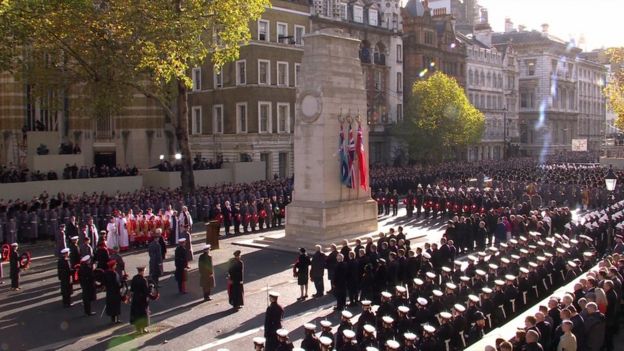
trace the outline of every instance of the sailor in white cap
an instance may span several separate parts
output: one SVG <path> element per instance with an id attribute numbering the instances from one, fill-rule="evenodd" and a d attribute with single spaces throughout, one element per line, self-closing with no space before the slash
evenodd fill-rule
<path id="1" fill-rule="evenodd" d="M 355 343 L 357 342 L 356 338 L 355 340 L 356 334 L 353 330 L 349 329 L 343 329 L 341 335 L 342 333 L 342 346 L 340 347 L 337 346 L 337 349 L 348 351 L 357 351 L 358 349 L 355 345 Z M 340 344 L 337 340 L 337 345 L 341 345 Z"/>
<path id="2" fill-rule="evenodd" d="M 361 350 L 365 350 L 368 347 L 375 347 L 378 345 L 376 335 L 375 336 L 376 328 L 371 324 L 364 324 L 361 328 L 361 336 L 358 336 L 359 344 Z"/>
<path id="3" fill-rule="evenodd" d="M 178 245 L 175 250 L 174 255 L 175 272 L 174 275 L 178 286 L 178 290 L 180 294 L 186 294 L 186 287 L 188 264 L 188 257 L 185 245 L 187 238 L 180 238 L 178 241 Z"/>
<path id="4" fill-rule="evenodd" d="M 81 258 L 81 262 L 79 270 L 79 279 L 82 292 L 82 296 L 83 308 L 85 315 L 90 316 L 95 315 L 95 312 L 92 312 L 91 307 L 91 303 L 96 300 L 96 293 L 95 280 L 93 274 L 93 267 L 92 260 L 90 255 L 86 255 Z"/>
<path id="5" fill-rule="evenodd" d="M 321 342 L 321 346 L 326 345 L 324 346 L 329 346 L 328 350 L 332 350 L 334 345 L 334 335 L 332 332 L 332 323 L 326 319 L 321 321 L 320 320 L 321 332 L 319 336 L 319 341 Z M 325 345 L 323 342 L 323 337 L 326 341 L 329 340 L 329 344 Z"/>
<path id="6" fill-rule="evenodd" d="M 281 328 L 276 331 L 277 337 L 277 344 L 275 350 L 292 350 L 294 347 L 292 343 L 289 339 L 289 332 L 287 329 Z M 269 347 L 268 340 L 267 341 L 267 350 L 271 350 Z"/>
<path id="7" fill-rule="evenodd" d="M 429 324 L 425 324 L 423 327 L 423 335 L 421 341 L 420 339 L 419 348 L 421 350 L 436 350 L 437 348 L 437 344 L 435 339 L 434 336 L 436 332 L 436 328 Z"/>
<path id="8" fill-rule="evenodd" d="M 377 320 L 375 315 L 372 310 L 372 302 L 369 300 L 362 300 L 361 302 L 362 310 L 357 323 L 358 338 L 362 337 L 362 332 L 363 328 L 366 324 L 375 325 Z"/>
<path id="9" fill-rule="evenodd" d="M 395 350 L 399 350 L 400 346 L 400 344 L 398 341 L 391 339 L 389 340 L 387 340 L 385 344 L 386 346 L 386 350 L 390 351 Z"/>
<path id="10" fill-rule="evenodd" d="M 381 324 L 381 328 L 378 330 L 377 337 L 379 345 L 384 345 L 387 340 L 396 339 L 396 332 L 395 321 L 393 317 L 387 316 L 383 316 L 381 319 L 382 323 Z"/>
<path id="11" fill-rule="evenodd" d="M 62 299 L 62 303 L 65 308 L 71 307 L 73 305 L 71 302 L 71 296 L 73 292 L 72 277 L 74 273 L 74 268 L 71 264 L 69 259 L 70 249 L 66 248 L 61 251 L 61 256 L 58 260 L 57 266 L 58 272 L 58 276 L 60 283 L 60 288 Z"/>
<path id="12" fill-rule="evenodd" d="M 336 349 L 342 349 L 345 344 L 345 339 L 343 333 L 346 330 L 350 330 L 354 328 L 351 322 L 353 315 L 350 311 L 345 310 L 341 312 L 341 320 L 339 325 L 337 329 L 336 344 Z"/>
<path id="13" fill-rule="evenodd" d="M 305 350 L 319 350 L 321 345 L 319 339 L 315 336 L 315 332 L 316 326 L 312 323 L 305 323 L 304 326 L 305 334 L 304 338 L 301 343 L 301 348 Z"/>
<path id="14" fill-rule="evenodd" d="M 264 351 L 265 347 L 265 343 L 266 341 L 264 337 L 254 337 L 253 340 L 254 347 L 254 351 Z"/>
<path id="15" fill-rule="evenodd" d="M 324 351 L 332 351 L 333 349 L 333 335 L 332 338 L 331 338 L 327 336 L 321 336 L 319 339 L 319 341 L 321 345 L 321 350 Z"/>
<path id="16" fill-rule="evenodd" d="M 269 350 L 273 350 L 277 347 L 278 343 L 278 337 L 277 333 L 282 327 L 282 321 L 284 313 L 284 310 L 281 305 L 279 305 L 277 301 L 280 295 L 277 291 L 273 291 L 268 292 L 270 303 L 266 310 L 265 316 L 264 329 L 264 336 L 266 339 L 266 348 Z"/>

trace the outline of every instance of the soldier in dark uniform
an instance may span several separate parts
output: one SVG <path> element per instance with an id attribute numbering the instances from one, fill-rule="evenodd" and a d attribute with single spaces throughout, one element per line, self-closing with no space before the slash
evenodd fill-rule
<path id="1" fill-rule="evenodd" d="M 506 318 L 508 319 L 515 315 L 515 314 L 519 309 L 520 298 L 518 289 L 515 284 L 516 277 L 510 274 L 505 275 L 506 285 L 504 289 L 505 304 Z"/>
<path id="2" fill-rule="evenodd" d="M 392 194 L 391 196 L 390 203 L 392 207 L 392 214 L 393 216 L 397 216 L 398 214 L 398 210 L 399 196 L 396 189 L 394 189 Z"/>
<path id="3" fill-rule="evenodd" d="M 61 256 L 58 260 L 57 266 L 58 270 L 57 274 L 60 282 L 60 286 L 62 301 L 64 307 L 70 307 L 74 304 L 71 303 L 71 296 L 73 292 L 72 280 L 73 272 L 74 271 L 69 259 L 70 249 L 63 249 L 61 252 Z"/>
<path id="4" fill-rule="evenodd" d="M 288 330 L 281 328 L 276 332 L 278 341 L 275 351 L 289 351 L 294 349 L 294 345 L 290 341 L 288 336 L 289 332 Z M 270 350 L 268 347 L 266 350 Z"/>
<path id="5" fill-rule="evenodd" d="M 332 332 L 332 325 L 330 321 L 326 320 L 322 320 L 320 323 L 321 327 L 321 333 L 319 337 L 319 341 L 322 341 L 322 338 L 326 338 L 330 340 L 331 340 L 331 344 L 328 349 L 332 351 L 335 343 L 334 339 L 334 335 Z"/>
<path id="6" fill-rule="evenodd" d="M 386 188 L 386 190 L 384 194 L 384 215 L 389 215 L 390 211 L 391 199 L 392 195 L 389 190 L 389 189 Z"/>
<path id="7" fill-rule="evenodd" d="M 242 222 L 242 218 L 240 204 L 239 202 L 235 202 L 233 210 L 232 208 L 232 223 L 234 227 L 234 233 L 235 235 L 240 233 L 240 227 Z"/>
<path id="8" fill-rule="evenodd" d="M 413 193 L 411 189 L 409 189 L 405 200 L 406 209 L 407 217 L 410 218 L 413 216 L 414 208 L 414 200 L 415 198 Z"/>
<path id="9" fill-rule="evenodd" d="M 342 350 L 345 346 L 345 338 L 343 334 L 344 330 L 350 330 L 354 327 L 351 322 L 351 318 L 353 318 L 353 314 L 348 311 L 342 311 L 341 315 L 341 319 L 338 327 L 336 333 L 337 337 L 336 338 L 336 350 Z"/>
<path id="10" fill-rule="evenodd" d="M 304 324 L 305 334 L 304 338 L 301 343 L 301 348 L 307 351 L 320 351 L 321 347 L 319 339 L 315 336 L 315 325 L 311 323 Z"/>
<path id="11" fill-rule="evenodd" d="M 18 252 L 17 253 L 18 248 L 18 244 L 14 242 L 11 245 L 9 256 L 9 267 L 11 283 L 11 290 L 15 291 L 20 290 L 20 272 L 22 268 L 20 262 L 20 258 Z"/>
<path id="12" fill-rule="evenodd" d="M 435 327 L 428 324 L 423 327 L 423 336 L 419 341 L 417 345 L 417 350 L 442 350 L 437 346 L 439 346 L 437 340 L 434 335 L 436 331 Z"/>
<path id="13" fill-rule="evenodd" d="M 178 240 L 179 244 L 176 248 L 174 255 L 175 271 L 174 275 L 177 282 L 178 288 L 179 293 L 184 294 L 186 293 L 187 270 L 188 268 L 188 256 L 186 250 L 186 238 L 181 238 Z"/>
<path id="14" fill-rule="evenodd" d="M 477 342 L 482 339 L 486 332 L 486 322 L 485 317 L 482 312 L 477 312 L 474 318 L 475 318 L 476 322 L 470 329 L 468 333 L 468 336 L 466 341 L 467 345 L 471 345 Z"/>
<path id="15" fill-rule="evenodd" d="M 442 350 L 450 351 L 451 347 L 451 343 L 453 340 L 454 332 L 453 327 L 451 323 L 451 319 L 452 317 L 451 313 L 445 311 L 440 313 L 440 325 L 436 332 L 436 337 L 439 343 L 442 347 Z"/>
<path id="16" fill-rule="evenodd" d="M 386 315 L 381 318 L 382 324 L 381 322 L 381 327 L 378 331 L 377 338 L 380 345 L 385 345 L 388 340 L 396 339 L 396 330 L 394 326 L 394 318 Z"/>
<path id="17" fill-rule="evenodd" d="M 278 345 L 277 330 L 282 328 L 281 320 L 283 319 L 284 311 L 281 305 L 279 305 L 277 301 L 279 296 L 279 293 L 273 291 L 269 292 L 270 305 L 266 308 L 264 327 L 264 336 L 266 340 L 266 351 L 275 351 Z"/>
<path id="18" fill-rule="evenodd" d="M 86 315 L 89 316 L 95 315 L 95 312 L 92 311 L 91 306 L 92 302 L 96 300 L 96 289 L 91 260 L 93 260 L 91 256 L 85 255 L 81 260 L 79 272 L 79 279 L 82 292 L 82 298 L 83 308 Z"/>

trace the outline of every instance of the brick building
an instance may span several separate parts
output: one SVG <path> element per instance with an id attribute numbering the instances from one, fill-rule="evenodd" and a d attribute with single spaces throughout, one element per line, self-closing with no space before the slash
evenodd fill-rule
<path id="1" fill-rule="evenodd" d="M 447 13 L 445 9 L 432 10 L 426 7 L 426 3 L 422 3 L 418 0 L 410 0 L 402 10 L 403 25 L 404 61 L 404 91 L 406 91 L 404 98 L 406 105 L 409 98 L 411 88 L 418 79 L 426 78 L 429 73 L 439 70 L 456 79 L 459 84 L 465 87 L 466 83 L 466 45 L 456 39 L 453 16 Z"/>

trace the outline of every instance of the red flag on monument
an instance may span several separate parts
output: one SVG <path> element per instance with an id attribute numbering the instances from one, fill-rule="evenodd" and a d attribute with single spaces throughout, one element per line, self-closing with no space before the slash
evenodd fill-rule
<path id="1" fill-rule="evenodd" d="M 366 163 L 365 154 L 363 142 L 363 133 L 362 129 L 361 124 L 358 125 L 356 145 L 356 150 L 358 161 L 360 180 L 360 185 L 365 191 L 367 188 L 367 184 Z"/>

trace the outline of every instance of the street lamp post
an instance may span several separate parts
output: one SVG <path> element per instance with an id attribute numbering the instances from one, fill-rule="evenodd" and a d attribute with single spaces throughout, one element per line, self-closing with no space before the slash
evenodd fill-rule
<path id="1" fill-rule="evenodd" d="M 612 165 L 610 165 L 609 170 L 606 176 L 605 177 L 605 183 L 606 187 L 609 192 L 613 192 L 615 189 L 617 182 L 617 178 L 614 173 L 612 167 Z"/>

